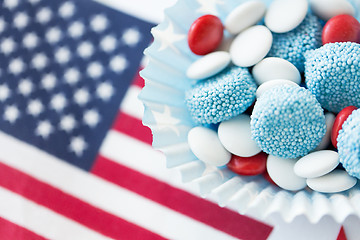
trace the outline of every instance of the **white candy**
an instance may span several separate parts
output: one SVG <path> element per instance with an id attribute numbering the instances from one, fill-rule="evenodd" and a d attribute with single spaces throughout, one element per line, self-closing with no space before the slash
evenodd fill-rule
<path id="1" fill-rule="evenodd" d="M 357 180 L 356 178 L 350 176 L 346 171 L 342 170 L 335 170 L 330 173 L 326 175 L 316 178 L 311 178 L 307 179 L 307 185 L 312 189 L 319 192 L 328 193 L 334 193 L 343 191 L 347 190 L 351 188 L 356 184 Z"/>
<path id="2" fill-rule="evenodd" d="M 234 64 L 241 67 L 249 67 L 254 65 L 263 59 L 267 54 L 271 48 L 273 39 L 272 35 L 269 29 L 261 25 L 256 25 L 258 26 L 253 26 L 245 30 L 238 35 L 231 44 L 230 51 L 231 58 Z"/>
<path id="3" fill-rule="evenodd" d="M 190 66 L 187 70 L 186 74 L 188 78 L 197 80 L 207 78 L 212 76 L 216 74 L 225 68 L 229 64 L 231 60 L 230 55 L 228 52 L 222 51 L 216 51 L 218 52 L 213 52 L 206 55 L 202 57 L 190 65 Z"/>
<path id="4" fill-rule="evenodd" d="M 278 33 L 282 33 L 290 31 L 297 27 L 304 19 L 307 13 L 308 9 L 308 4 L 307 0 L 274 0 L 270 5 L 265 15 L 265 25 L 273 32 Z"/>
<path id="5" fill-rule="evenodd" d="M 218 132 L 218 136 L 220 141 L 227 150 L 232 153 L 238 156 L 244 157 L 248 157 L 253 156 L 260 152 L 261 150 L 256 143 L 251 137 L 250 118 L 247 114 L 243 114 L 236 117 L 226 121 L 224 121 L 219 125 Z"/>
<path id="6" fill-rule="evenodd" d="M 355 15 L 355 10 L 353 6 L 346 0 L 310 0 L 310 7 L 313 12 L 320 18 L 326 21 L 333 17 L 337 15 L 344 14 L 350 15 L 353 16 Z"/>
<path id="7" fill-rule="evenodd" d="M 275 57 L 267 57 L 255 65 L 252 70 L 252 74 L 256 82 L 260 85 L 268 81 L 276 79 L 286 79 L 294 82 L 299 85 L 301 81 L 301 76 L 298 70 L 293 64 L 286 60 L 281 58 Z"/>
<path id="8" fill-rule="evenodd" d="M 322 176 L 330 172 L 336 168 L 339 163 L 339 156 L 337 152 L 330 150 L 323 150 L 321 151 L 313 152 L 299 159 L 296 163 L 294 169 L 295 174 L 301 177 L 306 178 L 314 178 Z"/>
<path id="9" fill-rule="evenodd" d="M 278 186 L 284 189 L 294 191 L 302 189 L 306 187 L 306 179 L 298 176 L 295 174 L 293 169 L 296 162 L 296 159 L 287 159 L 278 157 L 271 155 L 269 155 L 267 159 L 267 170 L 270 177 Z"/>
<path id="10" fill-rule="evenodd" d="M 228 163 L 231 158 L 231 154 L 224 148 L 219 140 L 216 132 L 210 129 L 203 127 L 195 127 L 190 130 L 188 134 L 188 143 L 190 148 L 196 157 L 200 160 L 211 165 L 216 166 L 222 166 Z"/>
<path id="11" fill-rule="evenodd" d="M 335 116 L 333 113 L 328 112 L 326 113 L 325 114 L 326 132 L 324 136 L 318 146 L 316 147 L 315 151 L 326 149 L 330 143 L 331 137 L 332 128 L 336 117 Z"/>
<path id="12" fill-rule="evenodd" d="M 260 85 L 257 89 L 256 93 L 256 97 L 258 98 L 266 91 L 276 86 L 283 85 L 287 85 L 300 87 L 295 82 L 284 79 L 276 79 L 274 80 L 268 81 Z"/>
<path id="13" fill-rule="evenodd" d="M 243 30 L 253 25 L 254 25 L 262 19 L 264 15 L 266 10 L 266 6 L 263 2 L 258 0 L 253 0 L 255 1 L 249 1 L 244 3 L 240 5 L 230 12 L 225 21 L 224 25 L 226 30 L 230 32 L 232 34 L 237 34 L 241 32 Z"/>

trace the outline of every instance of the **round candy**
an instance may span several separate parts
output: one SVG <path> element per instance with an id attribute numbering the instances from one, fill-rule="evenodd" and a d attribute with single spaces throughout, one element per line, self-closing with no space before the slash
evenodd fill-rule
<path id="1" fill-rule="evenodd" d="M 262 84 L 257 88 L 256 95 L 257 98 L 261 97 L 262 94 L 266 91 L 276 86 L 286 85 L 293 86 L 299 86 L 294 82 L 289 80 L 283 79 L 277 79 L 269 81 L 268 81 Z"/>
<path id="2" fill-rule="evenodd" d="M 357 19 L 352 16 L 348 15 L 337 15 L 329 20 L 325 25 L 322 32 L 322 40 L 323 44 L 339 42 L 353 42 L 360 43 L 360 24 Z"/>
<path id="3" fill-rule="evenodd" d="M 306 179 L 298 176 L 294 172 L 294 166 L 296 162 L 296 159 L 292 159 L 282 158 L 271 155 L 269 155 L 267 159 L 267 171 L 271 179 L 280 187 L 284 189 L 293 191 L 300 190 L 306 187 Z"/>
<path id="4" fill-rule="evenodd" d="M 185 92 L 185 101 L 191 116 L 196 123 L 205 124 L 218 123 L 225 120 L 228 120 L 244 112 L 247 108 L 251 106 L 255 99 L 256 85 L 252 77 L 247 68 L 242 68 L 234 66 L 226 69 L 220 73 L 205 81 L 198 82 L 194 87 Z"/>
<path id="5" fill-rule="evenodd" d="M 237 34 L 241 32 L 243 30 L 253 25 L 254 25 L 262 19 L 265 13 L 266 9 L 266 5 L 261 1 L 257 0 L 252 0 L 254 1 L 249 1 L 241 4 L 230 12 L 225 21 L 224 25 L 226 30 L 230 32 L 232 34 Z"/>
<path id="6" fill-rule="evenodd" d="M 195 20 L 191 26 L 188 33 L 188 44 L 192 52 L 198 55 L 204 55 L 209 53 L 213 51 L 218 47 L 222 40 L 223 36 L 223 26 L 220 19 L 216 16 L 212 15 L 204 15 Z"/>
<path id="7" fill-rule="evenodd" d="M 326 132 L 324 136 L 319 144 L 315 149 L 315 151 L 323 150 L 327 148 L 329 146 L 332 132 L 333 125 L 335 120 L 335 115 L 332 113 L 328 112 L 326 113 L 325 114 Z"/>
<path id="8" fill-rule="evenodd" d="M 247 114 L 242 114 L 229 120 L 221 122 L 218 128 L 218 136 L 221 142 L 226 149 L 233 154 L 243 157 L 249 157 L 258 154 L 261 150 L 257 145 L 255 141 L 251 138 L 250 118 Z"/>
<path id="9" fill-rule="evenodd" d="M 228 52 L 220 51 L 216 51 L 218 52 L 213 52 L 206 55 L 196 61 L 190 65 L 190 66 L 187 70 L 186 74 L 188 78 L 197 80 L 202 79 L 204 79 L 212 76 L 218 73 L 224 69 L 229 64 L 231 60 L 230 55 Z"/>
<path id="10" fill-rule="evenodd" d="M 228 163 L 231 159 L 231 155 L 222 145 L 219 140 L 216 132 L 210 129 L 203 127 L 195 127 L 190 130 L 188 134 L 188 143 L 191 150 L 196 157 L 200 160 L 208 164 L 215 166 L 222 166 Z"/>
<path id="11" fill-rule="evenodd" d="M 273 41 L 272 35 L 269 29 L 262 25 L 258 25 L 249 28 L 240 33 L 234 40 L 231 45 L 230 50 L 231 59 L 235 65 L 243 67 L 249 67 L 254 65 L 260 61 L 266 56 L 270 49 L 272 45 L 272 39 Z"/>
<path id="12" fill-rule="evenodd" d="M 347 190 L 351 188 L 355 185 L 357 181 L 356 178 L 354 178 L 348 175 L 345 171 L 341 170 L 334 170 L 334 171 L 326 175 L 316 178 L 310 178 L 306 180 L 308 186 L 312 189 L 319 192 L 328 193 L 332 193 L 341 192 Z"/>
<path id="13" fill-rule="evenodd" d="M 308 88 L 316 97 L 322 106 L 324 108 L 332 112 L 337 113 L 341 111 L 344 108 L 351 105 L 356 107 L 360 107 L 360 57 L 360 44 L 351 42 L 344 42 L 340 43 L 329 43 L 315 50 L 306 52 L 305 55 L 306 59 L 305 66 L 305 81 Z"/>
<path id="14" fill-rule="evenodd" d="M 346 14 L 354 16 L 355 14 L 355 10 L 353 6 L 346 0 L 310 0 L 310 6 L 313 13 L 314 13 L 323 20 L 327 21 L 328 20 L 333 17 L 337 15 L 344 14 Z"/>
<path id="15" fill-rule="evenodd" d="M 274 0 L 270 5 L 265 15 L 265 23 L 268 28 L 273 32 L 278 33 L 282 33 L 290 31 L 297 27 L 304 19 L 307 13 L 308 9 L 308 4 L 307 0 L 291 0 L 293 1 L 285 0 Z"/>
<path id="16" fill-rule="evenodd" d="M 273 57 L 267 57 L 262 60 L 254 66 L 252 70 L 252 74 L 256 82 L 260 85 L 268 81 L 275 79 L 284 79 L 292 81 L 298 84 L 301 82 L 301 77 L 299 72 L 297 68 L 293 64 L 286 60 L 281 58 Z"/>
<path id="17" fill-rule="evenodd" d="M 294 167 L 295 174 L 301 177 L 306 178 L 313 178 L 322 176 L 330 172 L 336 168 L 339 163 L 339 156 L 337 152 L 330 150 L 323 150 L 321 151 L 313 152 L 299 159 L 296 163 Z"/>
<path id="18" fill-rule="evenodd" d="M 339 132 L 342 128 L 343 123 L 344 123 L 354 110 L 358 109 L 357 108 L 353 106 L 349 106 L 347 107 L 346 107 L 339 112 L 336 117 L 332 128 L 331 137 L 331 141 L 334 147 L 337 147 L 337 138 L 339 134 Z"/>
<path id="19" fill-rule="evenodd" d="M 281 85 L 264 92 L 260 98 L 256 101 L 251 117 L 251 127 L 253 138 L 264 152 L 273 155 L 286 158 L 297 158 L 305 155 L 315 148 L 320 142 L 326 131 L 325 118 L 322 108 L 310 91 L 304 88 L 286 85 Z"/>
<path id="20" fill-rule="evenodd" d="M 227 165 L 228 168 L 234 172 L 240 175 L 252 175 L 250 176 L 261 174 L 265 172 L 266 168 L 267 154 L 263 153 L 265 152 L 261 152 L 251 157 L 242 157 L 234 155 L 232 157 L 230 161 Z"/>

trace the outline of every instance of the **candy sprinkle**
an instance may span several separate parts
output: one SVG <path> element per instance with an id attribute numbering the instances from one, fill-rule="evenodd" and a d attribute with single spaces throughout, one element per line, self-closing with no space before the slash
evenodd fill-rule
<path id="1" fill-rule="evenodd" d="M 283 85 L 272 88 L 262 94 L 255 104 L 251 118 L 251 130 L 254 139 L 263 151 L 274 156 L 285 158 L 295 158 L 306 155 L 319 144 L 326 131 L 325 117 L 322 109 L 315 97 L 310 91 L 304 88 L 296 86 Z"/>
<path id="2" fill-rule="evenodd" d="M 249 72 L 247 68 L 234 66 L 227 68 L 217 75 L 213 77 L 197 83 L 194 87 L 185 93 L 185 100 L 190 113 L 195 122 L 201 124 L 205 124 L 218 123 L 222 121 L 227 120 L 242 113 L 254 102 L 256 89 L 257 87 L 254 80 Z"/>

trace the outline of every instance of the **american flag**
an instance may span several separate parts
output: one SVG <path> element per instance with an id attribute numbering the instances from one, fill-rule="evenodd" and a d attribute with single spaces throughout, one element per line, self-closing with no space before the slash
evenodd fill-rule
<path id="1" fill-rule="evenodd" d="M 123 6 L 130 5 L 124 12 L 91 0 L 0 0 L 0 147 L 0 239 L 257 239 L 267 239 L 274 227 L 220 206 L 211 201 L 200 198 L 191 190 L 174 179 L 172 171 L 166 169 L 163 154 L 151 148 L 152 137 L 150 130 L 142 125 L 143 105 L 137 98 L 144 83 L 137 72 L 143 67 L 143 51 L 152 41 L 150 30 L 155 23 L 142 14 L 152 10 L 123 1 Z M 270 237 L 277 239 L 278 234 L 275 230 Z"/>

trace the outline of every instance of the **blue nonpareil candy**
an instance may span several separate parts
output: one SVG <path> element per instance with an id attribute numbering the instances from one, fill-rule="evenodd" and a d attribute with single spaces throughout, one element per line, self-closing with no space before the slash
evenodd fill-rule
<path id="1" fill-rule="evenodd" d="M 222 121 L 227 120 L 242 113 L 254 102 L 256 89 L 257 87 L 252 77 L 247 68 L 243 68 L 234 66 L 226 69 L 220 73 L 213 77 L 198 83 L 191 89 L 186 92 L 185 100 L 190 113 L 195 122 L 201 124 L 205 124 L 218 123 Z"/>
<path id="2" fill-rule="evenodd" d="M 330 111 L 338 113 L 340 111 L 344 108 L 351 105 L 353 106 L 360 107 L 360 44 L 349 42 L 343 42 L 341 43 L 330 43 L 326 44 L 320 48 L 306 53 L 305 72 L 305 79 L 308 89 L 313 93 L 324 108 Z"/>
<path id="3" fill-rule="evenodd" d="M 253 138 L 264 152 L 276 156 L 286 158 L 296 158 L 305 155 L 317 146 L 322 139 L 326 131 L 325 118 L 323 110 L 313 94 L 308 90 L 301 87 L 284 85 L 282 86 L 277 86 L 265 92 L 257 101 L 254 107 L 251 118 L 251 129 Z"/>

